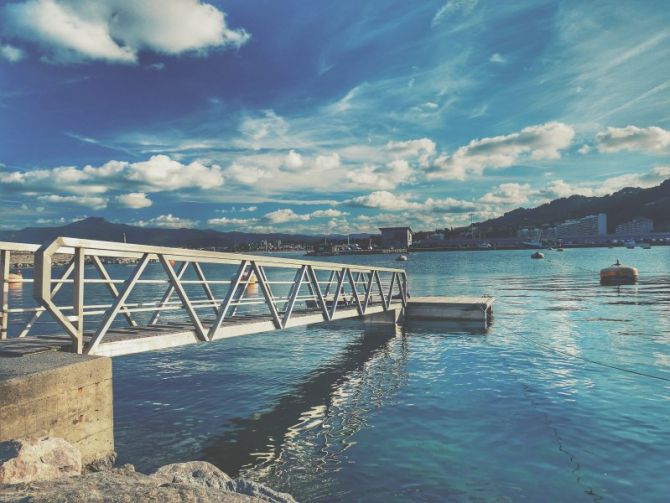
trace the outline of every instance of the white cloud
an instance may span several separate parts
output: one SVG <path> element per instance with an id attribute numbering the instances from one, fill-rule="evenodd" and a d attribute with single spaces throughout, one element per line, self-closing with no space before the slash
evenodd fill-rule
<path id="1" fill-rule="evenodd" d="M 573 127 L 557 122 L 550 122 L 545 124 L 527 127 L 519 132 L 501 136 L 473 140 L 466 146 L 461 147 L 452 155 L 443 154 L 434 161 L 434 167 L 427 173 L 428 178 L 455 179 L 465 180 L 469 174 L 481 175 L 486 168 L 502 168 L 511 166 L 523 159 L 528 158 L 533 160 L 552 159 L 560 159 L 560 151 L 568 147 L 571 143 L 575 133 Z"/>
<path id="2" fill-rule="evenodd" d="M 283 146 L 285 142 L 285 136 L 289 129 L 289 125 L 286 120 L 279 116 L 272 110 L 265 110 L 261 116 L 257 117 L 245 117 L 240 123 L 238 129 L 242 136 L 236 143 L 239 147 L 257 150 L 262 148 L 279 147 Z"/>
<path id="3" fill-rule="evenodd" d="M 212 218 L 207 221 L 209 225 L 220 226 L 242 226 L 244 227 L 256 222 L 257 222 L 257 218 L 251 218 L 249 219 L 237 218 L 219 217 L 217 218 Z"/>
<path id="4" fill-rule="evenodd" d="M 423 204 L 409 201 L 406 197 L 399 196 L 387 191 L 376 191 L 367 195 L 355 197 L 346 202 L 352 206 L 394 211 L 406 209 L 421 209 Z"/>
<path id="5" fill-rule="evenodd" d="M 140 189 L 144 192 L 153 192 L 172 191 L 182 189 L 210 189 L 222 186 L 224 181 L 221 169 L 217 166 L 208 167 L 197 161 L 189 164 L 183 164 L 164 155 L 156 155 L 145 161 L 133 163 L 112 160 L 99 167 L 87 166 L 80 168 L 70 166 L 47 169 L 40 169 L 22 172 L 16 171 L 5 173 L 0 178 L 0 184 L 13 186 L 25 191 L 51 192 L 55 188 L 60 191 L 78 194 L 82 193 L 104 193 L 114 189 L 124 190 L 129 186 Z"/>
<path id="6" fill-rule="evenodd" d="M 463 14 L 467 14 L 473 10 L 477 4 L 479 0 L 448 0 L 445 4 L 438 9 L 432 18 L 431 25 L 436 26 L 442 22 L 448 15 L 455 12 L 459 12 Z"/>
<path id="7" fill-rule="evenodd" d="M 340 217 L 345 215 L 348 213 L 342 211 L 330 208 L 332 209 L 321 210 L 317 210 L 311 213 L 309 217 L 318 218 L 331 218 Z"/>
<path id="8" fill-rule="evenodd" d="M 292 149 L 288 153 L 285 158 L 284 164 L 288 169 L 293 170 L 297 170 L 304 166 L 304 162 L 301 155 Z"/>
<path id="9" fill-rule="evenodd" d="M 130 164 L 127 168 L 129 180 L 136 181 L 154 191 L 172 190 L 188 188 L 210 189 L 223 185 L 224 181 L 221 170 L 218 166 L 208 167 L 196 161 L 186 165 L 172 159 L 165 155 L 154 155 L 147 161 Z"/>
<path id="10" fill-rule="evenodd" d="M 231 178 L 236 181 L 243 184 L 250 185 L 254 184 L 266 176 L 266 172 L 264 170 L 254 166 L 246 166 L 242 165 L 235 161 L 225 172 L 226 176 Z"/>
<path id="11" fill-rule="evenodd" d="M 26 0 L 4 6 L 5 31 L 16 38 L 36 45 L 43 49 L 48 59 L 62 63 L 77 62 L 88 60 L 102 60 L 118 63 L 137 63 L 139 51 L 146 50 L 173 55 L 191 51 L 205 51 L 211 47 L 242 46 L 250 37 L 244 30 L 232 30 L 226 25 L 225 14 L 212 5 L 195 0 L 173 0 L 166 2 L 159 0 L 130 1 L 124 0 L 100 0 L 93 2 L 86 0 Z"/>
<path id="12" fill-rule="evenodd" d="M 339 168 L 341 163 L 340 156 L 336 153 L 328 155 L 321 155 L 317 156 L 314 162 L 316 169 L 320 171 L 325 170 L 333 170 Z"/>
<path id="13" fill-rule="evenodd" d="M 534 192 L 529 184 L 509 183 L 499 184 L 493 191 L 487 193 L 478 200 L 482 203 L 491 204 L 516 205 L 524 203 L 529 200 L 529 199 Z"/>
<path id="14" fill-rule="evenodd" d="M 420 165 L 427 166 L 430 157 L 435 153 L 436 147 L 435 142 L 428 138 L 419 139 L 404 141 L 391 141 L 387 143 L 386 148 L 395 156 L 402 159 L 417 159 Z"/>
<path id="15" fill-rule="evenodd" d="M 268 213 L 264 215 L 264 218 L 274 224 L 279 224 L 291 222 L 303 221 L 307 221 L 310 219 L 310 215 L 303 215 L 297 214 L 291 209 L 279 209 Z"/>
<path id="16" fill-rule="evenodd" d="M 132 225 L 143 227 L 175 228 L 192 228 L 197 227 L 198 222 L 194 220 L 177 217 L 169 213 L 150 219 L 131 222 Z"/>
<path id="17" fill-rule="evenodd" d="M 12 63 L 19 62 L 25 58 L 25 52 L 21 49 L 8 44 L 0 46 L 0 57 Z"/>
<path id="18" fill-rule="evenodd" d="M 608 127 L 606 131 L 600 132 L 596 135 L 596 144 L 599 151 L 606 153 L 612 153 L 622 151 L 640 151 L 654 153 L 662 153 L 667 152 L 670 147 L 670 132 L 659 127 L 640 128 L 635 126 L 630 125 L 622 128 Z"/>
<path id="19" fill-rule="evenodd" d="M 507 62 L 507 59 L 499 53 L 495 52 L 497 53 L 493 53 L 489 59 L 490 62 L 498 64 L 503 64 Z"/>
<path id="20" fill-rule="evenodd" d="M 409 181 L 412 178 L 414 171 L 406 160 L 402 159 L 397 159 L 382 167 L 367 164 L 353 169 L 347 172 L 347 178 L 354 184 L 360 187 L 375 188 L 385 190 L 393 189 L 401 183 Z"/>
<path id="21" fill-rule="evenodd" d="M 37 197 L 41 201 L 51 203 L 63 203 L 89 207 L 95 209 L 104 209 L 107 205 L 107 201 L 105 198 L 94 196 L 85 196 L 69 195 L 65 196 L 51 194 L 53 195 L 45 195 Z"/>
<path id="22" fill-rule="evenodd" d="M 123 206 L 130 208 L 137 209 L 144 208 L 152 206 L 152 201 L 147 197 L 145 193 L 129 193 L 120 195 L 115 198 L 118 203 Z"/>

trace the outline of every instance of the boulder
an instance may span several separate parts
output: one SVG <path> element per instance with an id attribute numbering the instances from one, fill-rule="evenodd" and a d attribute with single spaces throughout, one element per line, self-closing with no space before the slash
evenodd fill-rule
<path id="1" fill-rule="evenodd" d="M 202 461 L 193 461 L 189 462 L 170 464 L 160 467 L 152 476 L 163 480 L 168 483 L 186 484 L 198 486 L 218 488 L 226 491 L 230 491 L 234 481 L 226 474 L 215 466 L 210 463 Z"/>
<path id="2" fill-rule="evenodd" d="M 169 464 L 158 469 L 152 476 L 171 484 L 184 484 L 212 488 L 217 488 L 221 490 L 253 497 L 271 503 L 296 503 L 290 495 L 278 492 L 258 483 L 242 479 L 234 480 L 214 465 L 203 461 L 192 461 L 192 462 Z"/>
<path id="3" fill-rule="evenodd" d="M 273 503 L 296 503 L 296 501 L 290 494 L 278 492 L 270 488 L 259 483 L 239 478 L 234 481 L 233 491 L 237 493 L 253 497 L 265 501 Z"/>
<path id="4" fill-rule="evenodd" d="M 20 439 L 0 442 L 0 484 L 14 484 L 50 480 L 68 476 L 80 475 L 82 470 L 81 454 L 78 449 L 63 439 L 46 437 L 38 439 L 34 438 Z"/>

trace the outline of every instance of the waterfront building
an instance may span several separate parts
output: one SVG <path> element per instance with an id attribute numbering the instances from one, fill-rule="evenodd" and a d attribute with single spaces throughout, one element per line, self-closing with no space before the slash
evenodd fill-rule
<path id="1" fill-rule="evenodd" d="M 616 227 L 615 232 L 616 234 L 629 235 L 639 235 L 648 234 L 653 232 L 653 220 L 648 218 L 640 217 L 627 222 L 622 223 Z"/>
<path id="2" fill-rule="evenodd" d="M 381 239 L 382 247 L 387 248 L 409 248 L 412 244 L 413 232 L 410 227 L 388 227 L 379 229 L 381 232 Z"/>
<path id="3" fill-rule="evenodd" d="M 605 235 L 607 234 L 607 215 L 601 212 L 600 214 L 587 216 L 577 219 L 568 220 L 556 225 L 556 237 L 560 239 L 570 237 L 583 237 Z"/>

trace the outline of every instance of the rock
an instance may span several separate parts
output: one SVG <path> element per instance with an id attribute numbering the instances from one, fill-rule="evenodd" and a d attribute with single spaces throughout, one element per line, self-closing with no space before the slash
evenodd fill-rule
<path id="1" fill-rule="evenodd" d="M 84 467 L 84 471 L 89 472 L 95 472 L 109 470 L 113 468 L 117 455 L 116 451 L 111 453 L 111 454 L 102 458 L 96 460 L 88 464 Z"/>
<path id="2" fill-rule="evenodd" d="M 0 501 L 4 503 L 78 503 L 82 502 L 93 503 L 133 503 L 137 502 L 168 503 L 196 502 L 201 503 L 265 503 L 260 499 L 227 491 L 212 487 L 165 482 L 159 478 L 123 469 L 112 469 L 112 470 L 90 473 L 77 477 L 63 478 L 57 481 L 45 481 L 28 484 L 0 485 Z"/>
<path id="3" fill-rule="evenodd" d="M 82 469 L 81 454 L 78 449 L 63 439 L 46 437 L 41 439 L 29 438 L 0 442 L 0 484 L 15 484 L 27 482 L 43 481 L 81 474 Z"/>
<path id="4" fill-rule="evenodd" d="M 276 503 L 295 503 L 294 499 L 288 494 L 277 492 L 259 483 L 242 479 L 233 480 L 225 473 L 210 463 L 202 461 L 189 462 L 166 465 L 158 469 L 152 476 L 163 480 L 169 483 L 187 484 L 205 487 L 210 487 L 254 497 L 267 502 Z"/>
<path id="5" fill-rule="evenodd" d="M 205 487 L 212 487 L 224 490 L 229 491 L 234 484 L 232 479 L 226 474 L 215 466 L 210 463 L 202 461 L 193 461 L 191 462 L 171 464 L 159 468 L 153 475 L 170 483 L 180 483 L 200 486 Z"/>
<path id="6" fill-rule="evenodd" d="M 296 500 L 290 495 L 286 493 L 281 493 L 273 490 L 261 484 L 240 478 L 234 481 L 234 491 L 238 493 L 258 498 L 264 501 L 275 503 L 296 503 Z"/>

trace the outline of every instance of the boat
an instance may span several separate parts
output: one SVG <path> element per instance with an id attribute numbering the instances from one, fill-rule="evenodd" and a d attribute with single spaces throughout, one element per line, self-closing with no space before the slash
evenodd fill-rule
<path id="1" fill-rule="evenodd" d="M 561 252 L 562 252 L 565 250 L 561 247 L 560 247 L 556 249 L 556 251 Z"/>
<path id="2" fill-rule="evenodd" d="M 642 249 L 651 249 L 651 244 L 649 243 L 643 243 L 641 246 Z"/>
<path id="3" fill-rule="evenodd" d="M 633 284 L 637 282 L 639 275 L 637 268 L 621 264 L 619 260 L 617 259 L 616 263 L 600 271 L 600 278 L 601 284 L 610 285 Z"/>
<path id="4" fill-rule="evenodd" d="M 636 243 L 633 239 L 626 241 L 625 244 L 626 248 L 630 249 L 634 249 L 636 247 Z"/>
<path id="5" fill-rule="evenodd" d="M 407 261 L 408 259 L 409 258 L 405 255 L 401 254 L 396 259 L 396 261 Z"/>
<path id="6" fill-rule="evenodd" d="M 481 243 L 480 243 L 476 246 L 480 249 L 488 249 L 492 248 L 492 247 L 491 243 L 487 242 L 483 242 Z"/>
<path id="7" fill-rule="evenodd" d="M 544 259 L 544 254 L 538 251 L 538 252 L 533 253 L 531 256 L 532 259 Z"/>

